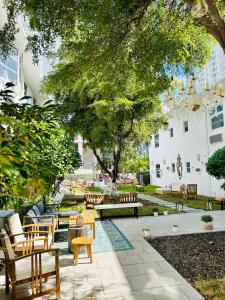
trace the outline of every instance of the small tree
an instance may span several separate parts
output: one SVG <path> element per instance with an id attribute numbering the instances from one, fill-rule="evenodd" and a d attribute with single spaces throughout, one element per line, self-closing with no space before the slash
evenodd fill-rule
<path id="1" fill-rule="evenodd" d="M 222 148 L 216 151 L 215 152 L 208 160 L 208 161 L 206 164 L 206 169 L 209 174 L 219 180 L 221 179 L 225 179 L 225 147 Z M 221 187 L 225 190 L 225 182 L 224 182 Z"/>

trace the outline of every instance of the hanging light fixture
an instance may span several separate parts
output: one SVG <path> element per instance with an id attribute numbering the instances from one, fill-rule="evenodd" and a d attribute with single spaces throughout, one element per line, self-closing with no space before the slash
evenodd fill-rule
<path id="1" fill-rule="evenodd" d="M 191 13 L 194 18 L 199 18 L 207 14 L 208 12 L 208 6 L 205 0 L 194 0 L 191 8 Z"/>

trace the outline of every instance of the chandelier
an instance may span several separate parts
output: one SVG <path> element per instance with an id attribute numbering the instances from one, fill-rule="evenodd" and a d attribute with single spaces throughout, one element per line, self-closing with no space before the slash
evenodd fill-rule
<path id="1" fill-rule="evenodd" d="M 187 108 L 194 112 L 198 110 L 202 105 L 209 108 L 220 104 L 224 97 L 224 89 L 222 85 L 217 85 L 215 84 L 211 86 L 208 82 L 203 87 L 201 83 L 193 74 L 188 80 L 187 85 L 183 82 L 178 82 L 176 89 L 170 87 L 167 92 L 165 100 L 165 104 L 168 110 L 171 111 L 180 106 L 186 107 Z"/>

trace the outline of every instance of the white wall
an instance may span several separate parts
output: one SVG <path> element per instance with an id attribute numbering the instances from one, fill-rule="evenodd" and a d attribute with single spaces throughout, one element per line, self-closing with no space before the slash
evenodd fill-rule
<path id="1" fill-rule="evenodd" d="M 209 112 L 202 107 L 197 112 L 190 112 L 185 107 L 176 111 L 174 116 L 170 118 L 168 122 L 169 124 L 168 130 L 159 130 L 159 148 L 155 148 L 153 136 L 150 149 L 150 160 L 151 184 L 157 185 L 162 187 L 169 186 L 172 181 L 178 177 L 177 172 L 172 173 L 171 163 L 176 163 L 178 154 L 179 153 L 181 157 L 183 165 L 183 174 L 181 182 L 187 184 L 195 183 L 198 184 L 198 193 L 205 195 L 220 195 L 225 193 L 220 187 L 221 183 L 207 174 L 205 166 L 209 156 L 213 154 L 214 151 L 225 146 L 225 126 L 212 130 Z M 222 132 L 223 141 L 212 144 L 209 143 L 209 136 L 214 135 Z M 156 178 L 156 164 L 160 164 L 161 172 L 161 178 Z M 186 173 L 186 161 L 191 162 L 191 173 Z M 183 122 L 188 120 L 189 128 L 188 132 L 184 132 Z M 173 127 L 174 137 L 170 137 L 169 128 Z M 223 115 L 225 111 L 225 101 L 223 101 Z M 196 168 L 200 168 L 200 172 L 196 171 Z"/>
<path id="2" fill-rule="evenodd" d="M 28 88 L 28 95 L 32 96 L 37 100 L 37 104 L 42 105 L 45 101 L 41 95 L 39 91 L 42 77 L 42 75 L 37 65 L 33 65 L 32 57 L 31 53 L 25 52 L 25 48 L 27 43 L 26 34 L 22 22 L 20 18 L 18 18 L 17 23 L 17 29 L 19 30 L 15 37 L 15 41 L 14 48 L 18 50 L 18 69 L 17 84 L 14 89 L 15 93 L 16 99 L 18 99 L 24 96 L 24 81 Z M 6 21 L 6 15 L 2 0 L 0 0 L 0 28 L 2 28 Z M 7 82 L 8 78 L 5 76 L 0 77 L 0 81 L 3 83 Z"/>

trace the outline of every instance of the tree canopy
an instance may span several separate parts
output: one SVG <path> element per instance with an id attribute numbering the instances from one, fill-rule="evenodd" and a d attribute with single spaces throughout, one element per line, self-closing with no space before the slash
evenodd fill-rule
<path id="1" fill-rule="evenodd" d="M 79 1 L 67 0 L 62 1 L 56 0 L 49 1 L 29 0 L 4 0 L 7 11 L 8 21 L 0 31 L 0 41 L 1 49 L 7 52 L 13 44 L 16 30 L 15 19 L 21 12 L 27 16 L 29 25 L 31 32 L 28 36 L 28 48 L 32 49 L 36 59 L 37 59 L 40 53 L 48 51 L 53 46 L 58 37 L 62 42 L 74 40 L 74 36 L 78 42 L 85 32 L 85 37 L 87 42 L 93 43 L 93 36 L 95 36 L 95 41 L 93 49 L 95 48 L 95 52 L 100 50 L 99 55 L 107 54 L 101 50 L 112 52 L 117 46 L 126 43 L 127 37 L 132 36 L 134 44 L 139 44 L 140 48 L 144 49 L 149 39 L 153 37 L 152 41 L 153 45 L 157 43 L 154 37 L 154 32 L 160 33 L 158 29 L 161 26 L 161 33 L 158 37 L 162 47 L 165 46 L 170 47 L 169 39 L 165 38 L 166 34 L 172 37 L 176 33 L 175 39 L 184 37 L 186 32 L 192 31 L 191 38 L 199 41 L 198 47 L 203 47 L 199 38 L 199 32 L 209 32 L 221 45 L 224 50 L 225 46 L 225 26 L 223 18 L 225 10 L 223 0 L 204 0 L 208 3 L 209 11 L 206 15 L 196 20 L 191 16 L 190 9 L 194 0 L 155 0 L 146 0 L 124 1 L 105 0 L 101 1 L 97 0 L 83 0 Z M 146 60 L 152 50 L 150 46 L 149 52 L 145 52 Z M 181 31 L 176 31 L 179 26 Z M 188 40 L 185 41 L 189 44 Z"/>
<path id="2" fill-rule="evenodd" d="M 78 20 L 70 30 L 62 43 L 58 53 L 59 62 L 52 73 L 47 77 L 44 83 L 44 91 L 55 96 L 58 102 L 62 104 L 61 113 L 64 112 L 64 121 L 72 132 L 81 134 L 88 141 L 96 156 L 103 170 L 116 177 L 120 158 L 128 143 L 135 141 L 142 142 L 148 140 L 150 133 L 155 131 L 164 122 L 160 112 L 160 102 L 159 95 L 168 87 L 171 80 L 171 75 L 191 72 L 195 66 L 200 66 L 206 61 L 209 51 L 208 37 L 201 27 L 196 26 L 195 21 L 188 17 L 185 9 L 181 10 L 178 23 L 176 17 L 168 13 L 168 8 L 158 4 L 145 8 L 142 18 L 138 18 L 140 11 L 137 12 L 131 4 L 111 1 L 104 1 L 104 5 L 99 5 L 99 1 L 89 1 L 84 8 L 80 7 L 80 12 L 77 16 Z M 111 173 L 103 163 L 98 150 L 106 157 L 112 158 L 114 162 L 114 169 Z"/>
<path id="3" fill-rule="evenodd" d="M 225 147 L 222 148 L 217 150 L 216 150 L 213 155 L 209 158 L 207 163 L 206 165 L 206 169 L 209 174 L 219 180 L 220 179 L 225 179 Z M 224 182 L 221 187 L 225 190 L 225 182 Z"/>

